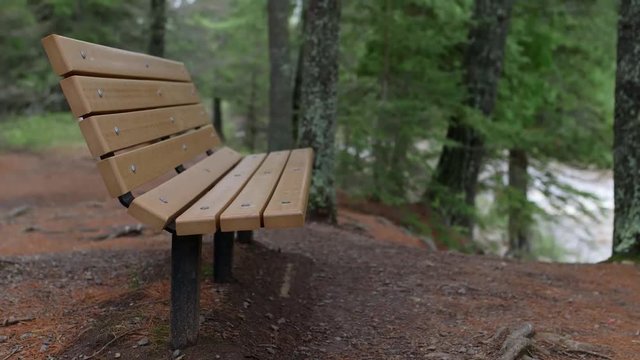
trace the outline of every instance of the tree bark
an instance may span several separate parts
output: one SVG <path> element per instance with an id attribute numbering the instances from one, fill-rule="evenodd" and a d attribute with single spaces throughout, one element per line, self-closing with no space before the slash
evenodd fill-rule
<path id="1" fill-rule="evenodd" d="M 475 207 L 476 189 L 484 152 L 484 140 L 478 130 L 464 123 L 460 118 L 452 118 L 447 133 L 447 141 L 456 145 L 445 145 L 441 155 L 427 196 L 432 202 L 436 201 L 442 206 L 441 211 L 446 223 L 463 229 L 471 237 L 474 224 L 473 211 Z M 498 84 L 502 69 L 506 39 L 514 0 L 476 0 L 472 17 L 473 23 L 469 31 L 467 47 L 464 60 L 465 75 L 464 80 L 467 91 L 466 105 L 477 110 L 487 117 L 493 113 L 496 97 Z"/>
<path id="2" fill-rule="evenodd" d="M 257 124 L 256 103 L 257 81 L 257 76 L 255 70 L 252 70 L 251 75 L 251 81 L 249 99 L 247 109 L 247 116 L 245 128 L 245 144 L 250 151 L 253 152 L 256 146 Z"/>
<path id="3" fill-rule="evenodd" d="M 151 16 L 150 39 L 148 51 L 151 55 L 162 57 L 164 56 L 165 44 L 166 11 L 166 0 L 151 0 Z"/>
<path id="4" fill-rule="evenodd" d="M 223 141 L 225 141 L 225 137 L 223 131 L 222 107 L 221 104 L 222 100 L 218 97 L 213 97 L 213 125 L 219 137 Z"/>
<path id="5" fill-rule="evenodd" d="M 334 143 L 337 112 L 337 92 L 340 4 L 339 0 L 309 0 L 308 22 L 304 38 L 304 46 L 303 71 L 301 91 L 300 145 L 313 147 L 315 154 L 314 169 L 309 200 L 310 216 L 317 219 L 334 222 L 336 218 L 334 178 L 334 162 L 335 154 Z"/>
<path id="6" fill-rule="evenodd" d="M 304 50 L 304 36 L 307 27 L 308 9 L 308 0 L 301 0 L 303 9 L 301 18 L 302 26 L 302 33 L 303 41 L 301 41 L 299 46 L 295 77 L 294 78 L 294 84 L 292 98 L 292 130 L 294 143 L 298 143 L 298 136 L 300 112 L 301 91 Z"/>
<path id="7" fill-rule="evenodd" d="M 269 98 L 270 104 L 269 108 L 268 145 L 270 151 L 288 149 L 292 147 L 292 69 L 290 55 L 288 21 L 290 13 L 290 0 L 268 0 L 269 55 L 270 63 L 270 83 Z"/>
<path id="8" fill-rule="evenodd" d="M 613 256 L 636 256 L 640 254 L 640 93 L 640 0 L 621 0 L 618 30 L 617 63 L 615 98 L 614 140 L 613 156 L 614 160 L 614 217 Z"/>
<path id="9" fill-rule="evenodd" d="M 528 175 L 528 157 L 525 151 L 518 149 L 511 149 L 509 152 L 509 168 L 508 175 L 509 179 L 508 200 L 508 226 L 509 248 L 508 254 L 514 257 L 520 258 L 530 252 L 529 231 L 531 220 L 527 196 L 529 176 Z"/>

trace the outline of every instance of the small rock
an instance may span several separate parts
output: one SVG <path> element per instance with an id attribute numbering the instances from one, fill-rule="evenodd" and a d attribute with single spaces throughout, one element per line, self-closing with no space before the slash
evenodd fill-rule
<path id="1" fill-rule="evenodd" d="M 279 327 L 275 325 L 272 325 L 270 326 L 273 331 L 278 331 L 279 329 Z"/>
<path id="2" fill-rule="evenodd" d="M 118 352 L 116 352 L 114 356 L 114 358 L 121 358 L 121 354 Z"/>
<path id="3" fill-rule="evenodd" d="M 249 307 L 250 305 L 250 303 L 246 301 L 244 301 L 243 304 L 243 306 L 245 309 Z"/>
<path id="4" fill-rule="evenodd" d="M 265 349 L 267 350 L 266 351 L 271 354 L 275 354 L 275 350 L 273 348 L 269 347 Z"/>
<path id="5" fill-rule="evenodd" d="M 11 219 L 14 218 L 24 215 L 30 211 L 31 207 L 27 205 L 24 205 L 16 207 L 9 211 L 7 218 Z"/>
<path id="6" fill-rule="evenodd" d="M 40 349 L 39 351 L 42 353 L 47 351 L 49 347 L 47 344 L 43 344 Z"/>
<path id="7" fill-rule="evenodd" d="M 177 358 L 182 354 L 180 349 L 175 349 L 172 355 L 172 356 L 175 360 Z"/>
<path id="8" fill-rule="evenodd" d="M 245 320 L 245 315 L 240 313 L 240 314 L 237 315 L 239 319 L 240 318 L 241 320 Z"/>
<path id="9" fill-rule="evenodd" d="M 0 343 L 3 343 L 7 341 L 8 340 L 8 336 L 0 336 Z"/>
<path id="10" fill-rule="evenodd" d="M 24 340 L 29 338 L 32 337 L 32 333 L 28 332 L 26 333 L 25 333 L 20 336 L 20 340 Z"/>
<path id="11" fill-rule="evenodd" d="M 146 337 L 145 337 L 141 339 L 137 342 L 138 347 L 139 346 L 145 346 L 149 345 L 150 342 L 148 338 Z"/>
<path id="12" fill-rule="evenodd" d="M 269 313 L 267 313 L 266 312 L 265 317 L 269 319 L 273 319 L 274 318 L 273 314 Z"/>
<path id="13" fill-rule="evenodd" d="M 286 321 L 286 319 L 285 318 L 282 318 L 278 319 L 277 323 L 280 325 L 285 323 Z"/>

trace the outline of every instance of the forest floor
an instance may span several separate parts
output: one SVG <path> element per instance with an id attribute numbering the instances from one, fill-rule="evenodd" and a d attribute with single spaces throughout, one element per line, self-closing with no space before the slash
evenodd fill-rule
<path id="1" fill-rule="evenodd" d="M 635 265 L 611 264 L 585 265 L 511 261 L 491 256 L 468 255 L 431 249 L 422 241 L 387 219 L 358 209 L 341 207 L 338 227 L 312 223 L 301 229 L 257 232 L 255 244 L 235 246 L 235 283 L 223 285 L 211 283 L 212 239 L 205 239 L 205 276 L 201 298 L 201 331 L 198 345 L 174 355 L 183 359 L 498 359 L 527 345 L 533 359 L 640 359 L 640 273 Z M 25 359 L 174 359 L 168 345 L 170 239 L 164 233 L 121 231 L 123 226 L 136 224 L 114 200 L 108 198 L 92 160 L 82 149 L 70 149 L 36 153 L 0 153 L 0 360 Z"/>

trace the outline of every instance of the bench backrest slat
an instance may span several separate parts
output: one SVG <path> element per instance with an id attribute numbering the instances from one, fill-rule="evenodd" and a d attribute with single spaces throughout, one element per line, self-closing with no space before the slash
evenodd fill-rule
<path id="1" fill-rule="evenodd" d="M 57 35 L 50 35 L 42 39 L 43 46 L 55 72 L 59 75 L 66 77 L 75 74 L 108 77 L 123 77 L 147 79 L 155 79 L 190 82 L 191 78 L 183 63 L 152 56 L 90 43 Z"/>
<path id="2" fill-rule="evenodd" d="M 143 147 L 107 158 L 98 162 L 98 166 L 110 194 L 115 197 L 123 194 L 143 184 L 160 176 L 169 170 L 183 163 L 208 150 L 220 146 L 220 140 L 210 124 L 203 128 Z"/>
<path id="3" fill-rule="evenodd" d="M 91 116 L 80 121 L 79 124 L 91 153 L 95 157 L 99 157 L 108 153 L 124 149 L 133 146 L 185 131 L 192 128 L 208 124 L 209 120 L 204 107 L 200 104 L 180 106 L 122 113 Z"/>
<path id="4" fill-rule="evenodd" d="M 138 80 L 105 78 L 81 76 L 72 76 L 60 81 L 63 91 L 73 113 L 77 117 L 82 117 L 91 114 L 129 111 L 145 109 L 198 103 L 200 100 L 194 85 L 190 83 L 185 83 L 149 80 Z"/>
<path id="5" fill-rule="evenodd" d="M 109 192 L 114 197 L 122 195 L 162 175 L 202 153 L 219 147 L 220 141 L 214 129 L 209 124 L 208 117 L 189 74 L 183 63 L 152 56 L 89 43 L 52 34 L 41 40 L 55 72 L 64 78 L 60 83 L 73 114 L 80 119 L 79 123 L 92 156 L 101 158 L 98 167 Z"/>

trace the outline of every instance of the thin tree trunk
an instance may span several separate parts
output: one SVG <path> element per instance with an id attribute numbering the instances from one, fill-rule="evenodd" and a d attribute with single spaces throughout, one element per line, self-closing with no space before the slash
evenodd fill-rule
<path id="1" fill-rule="evenodd" d="M 251 71 L 251 81 L 249 99 L 247 111 L 246 128 L 245 144 L 249 150 L 253 152 L 256 146 L 257 122 L 256 107 L 257 77 L 255 70 Z"/>
<path id="2" fill-rule="evenodd" d="M 518 149 L 511 149 L 509 152 L 509 168 L 508 175 L 509 187 L 508 192 L 509 196 L 508 225 L 509 249 L 508 253 L 512 256 L 517 257 L 522 257 L 530 252 L 529 233 L 529 229 L 531 222 L 527 196 L 528 186 L 528 157 L 525 151 Z"/>
<path id="3" fill-rule="evenodd" d="M 339 40 L 340 5 L 339 0 L 309 0 L 307 29 L 304 38 L 304 46 L 303 71 L 301 91 L 300 146 L 311 146 L 315 152 L 314 170 L 309 200 L 310 215 L 317 219 L 334 222 L 336 218 L 334 178 L 334 167 L 335 151 L 334 146 L 337 109 L 338 54 Z"/>
<path id="4" fill-rule="evenodd" d="M 222 117 L 221 98 L 217 97 L 213 97 L 213 123 L 214 127 L 220 138 L 223 142 L 225 139 L 223 128 L 223 121 Z"/>
<path id="5" fill-rule="evenodd" d="M 150 40 L 148 50 L 149 54 L 161 57 L 164 56 L 165 44 L 166 9 L 166 0 L 151 0 L 151 15 Z"/>
<path id="6" fill-rule="evenodd" d="M 308 9 L 308 0 L 302 0 L 302 14 L 301 18 L 302 26 L 302 35 L 303 41 L 301 41 L 299 46 L 295 77 L 294 79 L 294 83 L 292 99 L 292 130 L 294 143 L 298 143 L 299 133 L 298 135 L 300 113 L 301 89 L 303 69 L 304 47 L 304 35 L 307 27 Z"/>
<path id="7" fill-rule="evenodd" d="M 268 128 L 268 146 L 270 151 L 288 149 L 292 146 L 292 77 L 292 68 L 290 58 L 290 52 L 288 22 L 290 13 L 290 0 L 268 0 L 269 49 L 270 69 L 269 112 L 270 116 Z"/>
<path id="8" fill-rule="evenodd" d="M 640 91 L 640 2 L 636 0 L 621 0 L 618 30 L 617 65 L 615 97 L 614 146 L 613 156 L 614 160 L 614 200 L 615 204 L 614 217 L 613 250 L 613 256 L 640 256 L 640 180 L 640 99 L 638 95 Z"/>
<path id="9" fill-rule="evenodd" d="M 484 153 L 484 140 L 479 132 L 458 118 L 452 118 L 447 133 L 447 141 L 457 145 L 446 145 L 441 155 L 427 196 L 432 202 L 436 201 L 443 206 L 441 211 L 445 221 L 452 226 L 461 227 L 471 237 L 474 224 L 474 213 L 477 183 Z M 506 39 L 514 0 L 476 0 L 472 17 L 473 23 L 468 36 L 469 41 L 464 58 L 465 76 L 464 80 L 467 90 L 466 104 L 488 117 L 493 113 L 496 97 L 498 84 L 502 69 Z"/>

